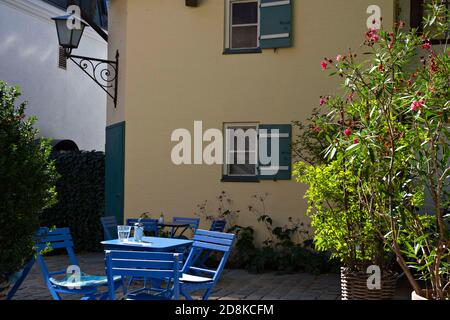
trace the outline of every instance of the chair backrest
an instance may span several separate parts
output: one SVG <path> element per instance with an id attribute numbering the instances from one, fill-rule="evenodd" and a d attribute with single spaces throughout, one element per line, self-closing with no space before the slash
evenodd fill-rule
<path id="1" fill-rule="evenodd" d="M 225 227 L 227 223 L 226 220 L 218 219 L 217 220 L 213 220 L 211 226 L 210 231 L 223 232 L 225 231 Z"/>
<path id="2" fill-rule="evenodd" d="M 107 250 L 105 253 L 105 264 L 109 290 L 109 296 L 111 300 L 115 300 L 114 276 L 130 277 L 134 277 L 169 280 L 168 285 L 173 281 L 173 286 L 168 290 L 173 289 L 173 298 L 179 300 L 179 285 L 180 271 L 182 267 L 182 259 L 180 259 L 180 254 L 176 253 L 143 252 L 135 251 L 117 251 Z"/>
<path id="3" fill-rule="evenodd" d="M 189 228 L 193 230 L 194 231 L 198 229 L 199 227 L 200 222 L 200 218 L 196 218 L 178 217 L 174 217 L 172 221 L 174 222 L 189 223 Z"/>
<path id="4" fill-rule="evenodd" d="M 194 235 L 194 241 L 190 252 L 182 271 L 184 273 L 189 273 L 191 270 L 197 273 L 204 273 L 212 276 L 214 282 L 217 282 L 224 268 L 230 254 L 233 243 L 235 238 L 235 234 L 225 233 L 198 229 Z M 214 252 L 215 251 L 223 253 L 219 264 L 215 270 L 202 268 L 194 266 L 194 262 L 195 264 L 198 254 L 206 250 Z"/>
<path id="5" fill-rule="evenodd" d="M 101 217 L 101 222 L 103 227 L 105 240 L 112 240 L 117 239 L 117 224 L 118 226 L 117 220 L 115 216 L 104 216 L 106 217 Z"/>
<path id="6" fill-rule="evenodd" d="M 73 243 L 69 228 L 62 228 L 54 229 L 44 228 L 40 228 L 35 237 L 37 241 L 35 241 L 37 252 L 37 260 L 40 266 L 41 270 L 43 276 L 45 281 L 47 282 L 49 278 L 55 275 L 65 274 L 67 273 L 67 269 L 57 271 L 53 272 L 49 272 L 48 268 L 43 255 L 42 252 L 47 249 L 65 249 L 69 257 L 70 264 L 74 266 L 78 266 L 79 264 L 73 249 Z"/>
<path id="7" fill-rule="evenodd" d="M 144 231 L 148 231 L 153 233 L 156 237 L 158 234 L 158 219 L 141 219 L 141 223 L 142 223 L 144 227 Z M 139 222 L 139 219 L 127 219 L 127 225 L 132 226 Z"/>

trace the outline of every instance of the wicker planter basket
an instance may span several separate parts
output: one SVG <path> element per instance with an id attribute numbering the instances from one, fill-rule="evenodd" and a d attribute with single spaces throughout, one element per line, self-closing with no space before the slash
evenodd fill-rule
<path id="1" fill-rule="evenodd" d="M 369 290 L 367 286 L 367 282 L 369 274 L 362 272 L 356 272 L 352 271 L 348 268 L 341 268 L 341 290 L 342 300 L 391 300 L 394 298 L 396 290 L 396 286 L 398 275 L 394 273 L 383 271 L 381 279 L 381 290 Z"/>

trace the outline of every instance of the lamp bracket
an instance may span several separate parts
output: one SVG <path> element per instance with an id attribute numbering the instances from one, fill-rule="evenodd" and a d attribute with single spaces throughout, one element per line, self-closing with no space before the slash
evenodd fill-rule
<path id="1" fill-rule="evenodd" d="M 114 61 L 81 56 L 71 54 L 71 50 L 66 50 L 66 57 L 72 61 L 87 75 L 103 90 L 113 99 L 115 109 L 117 106 L 118 81 L 119 63 L 119 51 L 116 52 L 116 58 Z"/>

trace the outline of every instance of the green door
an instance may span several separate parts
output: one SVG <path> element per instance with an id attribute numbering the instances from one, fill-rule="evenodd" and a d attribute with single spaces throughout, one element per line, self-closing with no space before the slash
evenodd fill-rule
<path id="1" fill-rule="evenodd" d="M 124 167 L 125 156 L 125 122 L 122 122 L 106 127 L 106 144 L 105 151 L 106 155 L 105 172 L 105 188 L 106 192 L 105 197 L 105 216 L 115 216 L 118 222 L 119 223 L 123 223 L 124 217 Z"/>

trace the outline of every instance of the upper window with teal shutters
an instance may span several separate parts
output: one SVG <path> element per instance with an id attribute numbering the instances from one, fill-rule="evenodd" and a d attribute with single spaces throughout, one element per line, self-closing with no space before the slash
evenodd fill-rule
<path id="1" fill-rule="evenodd" d="M 292 0 L 225 0 L 226 5 L 225 48 L 225 53 L 248 52 L 261 52 L 261 49 L 290 47 L 292 43 Z"/>

